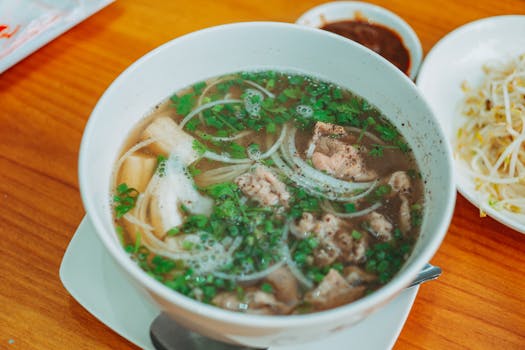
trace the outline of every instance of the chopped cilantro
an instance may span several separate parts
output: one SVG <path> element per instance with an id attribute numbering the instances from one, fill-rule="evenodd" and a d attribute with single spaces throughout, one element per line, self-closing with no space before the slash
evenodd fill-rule
<path id="1" fill-rule="evenodd" d="M 369 272 L 378 274 L 379 282 L 383 284 L 389 281 L 399 270 L 406 259 L 408 253 L 411 251 L 413 243 L 411 239 L 395 239 L 388 242 L 383 242 L 377 243 L 368 249 L 366 253 L 367 258 L 366 269 Z"/>
<path id="2" fill-rule="evenodd" d="M 197 96 L 198 95 L 201 94 L 204 89 L 205 89 L 207 85 L 205 81 L 197 83 L 192 86 L 193 90 Z"/>
<path id="3" fill-rule="evenodd" d="M 169 236 L 173 236 L 176 235 L 180 233 L 180 228 L 178 227 L 174 227 L 170 229 L 165 233 Z"/>
<path id="4" fill-rule="evenodd" d="M 166 157 L 162 155 L 158 155 L 157 158 L 157 166 L 156 170 L 159 175 L 161 177 L 165 175 L 166 169 L 166 165 L 167 159 Z"/>
<path id="5" fill-rule="evenodd" d="M 352 213 L 356 212 L 356 207 L 355 203 L 347 203 L 343 204 L 344 211 L 347 213 Z"/>
<path id="6" fill-rule="evenodd" d="M 360 240 L 362 237 L 362 233 L 356 230 L 352 230 L 352 234 L 351 232 L 352 237 L 356 240 Z"/>
<path id="7" fill-rule="evenodd" d="M 179 115 L 183 115 L 184 116 L 188 114 L 193 108 L 193 106 L 195 102 L 195 98 L 193 94 L 192 93 L 188 93 L 179 97 L 179 96 L 175 95 L 171 97 L 172 102 L 173 102 L 176 110 Z"/>
<path id="8" fill-rule="evenodd" d="M 411 218 L 411 222 L 412 226 L 417 227 L 421 226 L 423 219 L 422 206 L 419 204 L 413 204 L 410 209 Z"/>
<path id="9" fill-rule="evenodd" d="M 274 291 L 274 290 L 271 284 L 264 282 L 261 286 L 261 290 L 266 293 L 273 293 Z"/>
<path id="10" fill-rule="evenodd" d="M 388 184 L 382 184 L 376 188 L 369 194 L 366 197 L 369 202 L 376 202 L 382 200 L 388 195 L 391 193 L 392 189 L 390 185 Z"/>
<path id="11" fill-rule="evenodd" d="M 192 148 L 196 151 L 198 155 L 202 156 L 207 150 L 207 147 L 199 141 L 196 139 L 194 139 L 193 142 Z"/>

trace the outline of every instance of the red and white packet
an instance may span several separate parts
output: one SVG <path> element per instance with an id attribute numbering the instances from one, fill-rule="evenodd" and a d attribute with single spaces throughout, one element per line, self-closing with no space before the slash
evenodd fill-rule
<path id="1" fill-rule="evenodd" d="M 58 36 L 115 0 L 0 0 L 0 74 L 16 63 Z"/>

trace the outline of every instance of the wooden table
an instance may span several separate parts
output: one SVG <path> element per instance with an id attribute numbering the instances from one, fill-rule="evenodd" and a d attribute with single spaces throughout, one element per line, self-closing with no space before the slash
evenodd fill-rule
<path id="1" fill-rule="evenodd" d="M 135 60 L 158 45 L 183 34 L 206 27 L 231 22 L 261 20 L 292 22 L 302 13 L 322 1 L 251 0 L 208 1 L 204 0 L 179 1 L 119 0 L 71 30 L 0 76 L 0 349 L 134 349 L 133 345 L 105 326 L 80 306 L 66 291 L 59 280 L 58 271 L 63 254 L 84 213 L 79 194 L 77 175 L 77 156 L 83 128 L 98 98 L 117 75 Z M 514 349 L 525 349 L 525 235 L 513 231 L 489 218 L 481 219 L 477 210 L 459 195 L 453 221 L 444 243 L 432 262 L 442 267 L 445 273 L 439 280 L 422 286 L 409 318 L 396 345 L 396 349 Z M 406 20 L 420 36 L 425 54 L 444 35 L 458 26 L 480 18 L 502 14 L 525 13 L 525 2 L 521 0 L 434 1 L 374 0 L 378 4 L 394 11 Z"/>

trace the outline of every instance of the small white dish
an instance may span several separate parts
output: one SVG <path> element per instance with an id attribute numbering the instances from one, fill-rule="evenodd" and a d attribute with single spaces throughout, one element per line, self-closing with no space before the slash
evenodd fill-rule
<path id="1" fill-rule="evenodd" d="M 299 17 L 296 22 L 297 24 L 317 28 L 321 27 L 328 23 L 353 19 L 366 20 L 371 23 L 379 24 L 395 31 L 401 38 L 410 55 L 410 62 L 408 74 L 413 81 L 417 74 L 422 58 L 422 49 L 420 41 L 417 35 L 407 22 L 394 13 L 382 7 L 365 2 L 353 1 L 337 1 L 323 4 L 315 7 L 309 10 Z"/>
<path id="2" fill-rule="evenodd" d="M 483 78 L 482 65 L 490 61 L 507 61 L 512 57 L 525 52 L 525 16 L 512 15 L 486 18 L 465 25 L 456 29 L 440 40 L 432 49 L 427 56 L 420 70 L 417 82 L 418 87 L 422 91 L 445 132 L 446 136 L 453 146 L 458 128 L 462 123 L 457 108 L 464 95 L 460 88 L 463 81 L 467 81 L 472 87 L 480 84 Z M 515 215 L 506 211 L 498 211 L 481 201 L 475 187 L 472 177 L 465 172 L 462 164 L 455 158 L 455 180 L 459 192 L 482 211 L 499 222 L 520 232 L 525 234 L 525 223 L 518 221 Z"/>
<path id="3" fill-rule="evenodd" d="M 114 262 L 100 241 L 89 219 L 85 217 L 78 228 L 65 253 L 60 268 L 60 278 L 65 288 L 83 307 L 111 329 L 141 348 L 154 350 L 149 337 L 149 328 L 151 323 L 159 313 L 159 309 L 132 286 L 124 274 Z M 392 348 L 408 316 L 419 287 L 413 287 L 402 292 L 386 306 L 355 326 L 337 333 L 324 339 L 306 344 L 285 346 L 272 346 L 268 350 L 306 350 L 329 349 L 346 349 L 351 341 L 354 349 L 381 350 Z"/>

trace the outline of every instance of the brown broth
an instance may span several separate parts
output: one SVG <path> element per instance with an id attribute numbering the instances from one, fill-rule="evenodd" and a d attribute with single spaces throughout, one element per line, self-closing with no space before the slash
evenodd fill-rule
<path id="1" fill-rule="evenodd" d="M 207 90 L 201 104 L 222 99 L 242 99 L 244 104 L 235 103 L 211 107 L 193 118 L 183 129 L 209 151 L 239 159 L 248 157 L 248 149 L 256 144 L 262 154 L 279 139 L 284 126 L 296 129 L 294 156 L 311 163 L 305 155 L 313 136 L 316 119 L 345 127 L 345 134 L 339 141 L 357 148 L 366 168 L 377 172 L 378 179 L 372 192 L 354 202 L 327 199 L 314 188 L 306 189 L 289 178 L 272 158 L 260 161 L 289 192 L 290 198 L 286 204 L 264 205 L 234 185 L 235 197 L 213 197 L 209 191 L 207 172 L 229 164 L 203 157 L 192 164 L 184 166 L 185 171 L 189 171 L 200 195 L 214 198 L 213 212 L 206 218 L 190 213 L 180 205 L 177 210 L 184 223 L 165 232 L 159 231 L 153 207 L 156 199 L 144 199 L 147 191 L 141 195 L 148 207 L 131 209 L 130 213 L 143 222 L 142 226 L 132 223 L 125 217 L 114 217 L 122 233 L 125 248 L 144 270 L 169 287 L 192 298 L 220 306 L 220 296 L 237 297 L 240 304 L 252 305 L 254 293 L 265 293 L 276 300 L 272 306 L 256 307 L 236 311 L 276 314 L 291 314 L 319 311 L 353 301 L 348 296 L 329 298 L 338 301 L 331 304 L 318 304 L 311 299 L 313 290 L 334 272 L 348 279 L 350 275 L 346 271 L 354 269 L 370 280 L 348 282 L 348 288 L 358 288 L 360 297 L 381 287 L 394 275 L 408 256 L 419 233 L 419 224 L 400 232 L 401 195 L 378 190 L 389 190 L 388 179 L 393 172 L 404 172 L 410 175 L 411 190 L 403 195 L 413 208 L 417 206 L 419 216 L 423 202 L 423 187 L 415 160 L 402 135 L 377 109 L 350 91 L 313 78 L 278 72 L 247 72 L 209 80 L 206 85 L 217 84 Z M 288 232 L 285 243 L 296 269 L 313 284 L 312 289 L 294 278 L 299 298 L 292 306 L 280 299 L 279 286 L 269 276 L 251 282 L 223 276 L 244 276 L 259 272 L 284 261 L 280 239 L 285 225 L 301 225 L 304 212 L 311 216 L 318 228 L 310 228 L 304 237 Z M 178 109 L 194 110 L 204 87 L 197 85 L 180 91 L 157 106 L 131 133 L 121 154 L 140 142 L 142 135 L 148 126 L 167 116 L 176 123 L 183 121 L 188 112 L 181 114 Z M 195 264 L 190 258 L 186 263 L 166 255 L 154 240 L 179 242 L 183 248 L 177 248 L 180 256 L 206 245 L 210 236 L 217 245 L 226 238 L 231 242 L 242 238 L 229 263 L 209 271 L 204 269 L 202 261 Z M 337 212 L 349 212 L 348 205 L 354 205 L 356 212 L 381 203 L 374 212 L 381 215 L 392 225 L 391 237 L 386 241 L 370 231 L 370 215 L 362 215 L 356 218 L 340 218 L 330 240 L 340 252 L 329 264 L 323 258 L 331 248 L 319 229 L 330 213 L 322 204 L 327 202 Z M 167 181 L 163 171 L 172 164 L 170 154 L 160 153 L 148 145 L 134 152 L 150 161 L 158 159 L 157 169 L 149 181 Z M 275 98 L 264 95 L 261 99 L 255 98 L 251 103 L 260 103 L 262 112 L 250 117 L 245 95 L 249 89 L 261 91 L 271 90 Z M 210 135 L 229 137 L 248 130 L 250 135 L 231 142 L 211 141 Z M 344 255 L 354 254 L 359 244 L 367 249 L 366 255 L 358 259 Z M 312 115 L 299 114 L 297 107 L 312 103 Z M 197 246 L 184 247 L 187 237 L 199 237 Z M 399 265 L 385 267 L 380 258 L 383 254 Z M 183 105 L 184 97 L 193 103 L 190 109 Z M 115 169 L 117 180 L 123 177 L 122 169 Z M 231 210 L 231 214 L 220 217 L 225 210 Z M 191 226 L 198 219 L 202 227 Z M 228 253 L 224 252 L 213 257 L 218 259 Z M 247 169 L 242 174 L 250 174 L 254 170 Z M 147 194 L 159 198 L 162 193 Z M 292 172 L 302 173 L 291 165 Z M 244 81 L 256 82 L 260 88 Z M 373 153 L 379 146 L 381 153 Z M 254 216 L 245 217 L 247 211 Z M 115 202 L 115 212 L 120 202 Z M 112 193 L 120 195 L 115 188 Z"/>

